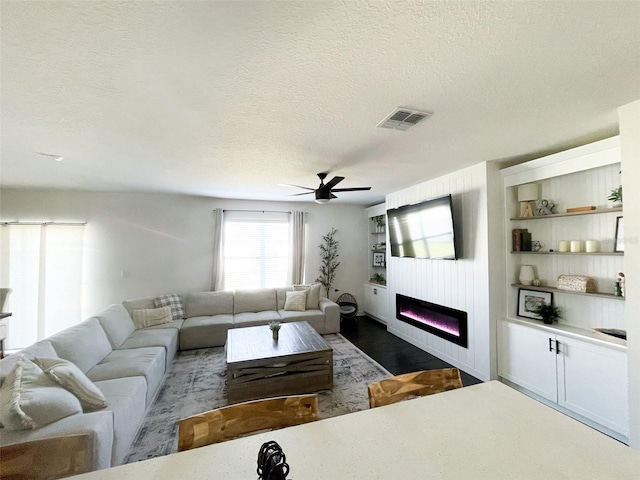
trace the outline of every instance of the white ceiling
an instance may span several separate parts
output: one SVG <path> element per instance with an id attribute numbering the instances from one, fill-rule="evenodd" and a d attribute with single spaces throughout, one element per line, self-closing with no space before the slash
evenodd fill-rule
<path id="1" fill-rule="evenodd" d="M 38 2 L 1 0 L 1 186 L 51 187 L 107 191 L 176 192 L 227 198 L 312 201 L 312 196 L 287 197 L 301 191 L 278 183 L 318 186 L 317 171 L 347 177 L 338 187 L 373 186 L 370 192 L 341 193 L 336 201 L 368 205 L 384 200 L 383 195 L 484 160 L 519 161 L 617 134 L 617 107 L 640 98 L 640 1 L 569 2 L 319 1 L 102 1 Z M 375 127 L 397 106 L 435 112 L 433 116 L 405 133 Z M 65 159 L 60 163 L 34 152 L 62 155 Z"/>

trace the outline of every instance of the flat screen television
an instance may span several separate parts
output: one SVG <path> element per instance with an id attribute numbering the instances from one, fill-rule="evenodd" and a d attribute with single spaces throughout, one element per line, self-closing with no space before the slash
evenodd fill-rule
<path id="1" fill-rule="evenodd" d="M 391 255 L 395 257 L 405 257 L 435 259 L 447 259 L 454 260 L 458 258 L 456 254 L 455 235 L 451 194 L 417 203 L 387 210 L 387 220 Z"/>

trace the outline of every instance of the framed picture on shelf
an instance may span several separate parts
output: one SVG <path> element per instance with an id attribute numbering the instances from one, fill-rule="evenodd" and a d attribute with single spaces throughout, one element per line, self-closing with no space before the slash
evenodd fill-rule
<path id="1" fill-rule="evenodd" d="M 377 267 L 383 267 L 385 264 L 385 254 L 380 252 L 374 252 L 373 255 L 372 262 L 372 266 Z"/>
<path id="2" fill-rule="evenodd" d="M 541 320 L 541 316 L 533 312 L 540 306 L 545 303 L 550 304 L 552 303 L 553 294 L 550 292 L 537 291 L 524 289 L 519 289 L 518 298 L 518 310 L 517 314 L 518 316 L 532 319 Z"/>
<path id="3" fill-rule="evenodd" d="M 623 216 L 618 216 L 616 219 L 615 240 L 614 247 L 614 252 L 624 252 L 624 235 Z"/>

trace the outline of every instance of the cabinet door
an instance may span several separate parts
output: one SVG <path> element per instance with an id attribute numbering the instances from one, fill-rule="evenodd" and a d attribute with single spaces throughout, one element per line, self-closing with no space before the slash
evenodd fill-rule
<path id="1" fill-rule="evenodd" d="M 628 437 L 628 405 L 627 360 L 626 353 L 558 336 L 560 343 L 560 355 L 558 355 L 558 404 L 564 407 Z"/>
<path id="2" fill-rule="evenodd" d="M 501 321 L 498 332 L 498 346 L 499 350 L 498 365 L 498 372 L 501 377 L 553 402 L 557 402 L 556 366 L 555 337 L 542 331 L 505 321 Z"/>
<path id="3" fill-rule="evenodd" d="M 385 323 L 387 322 L 387 316 L 388 304 L 387 289 L 376 287 L 375 286 L 373 290 L 373 294 L 375 305 L 375 315 L 377 318 Z"/>
<path id="4" fill-rule="evenodd" d="M 387 290 L 371 284 L 365 284 L 364 293 L 364 305 L 363 310 L 368 314 L 386 323 L 387 319 L 388 302 L 387 295 Z"/>
<path id="5" fill-rule="evenodd" d="M 373 285 L 365 284 L 364 289 L 364 300 L 363 311 L 370 315 L 375 315 L 375 304 L 374 289 Z"/>

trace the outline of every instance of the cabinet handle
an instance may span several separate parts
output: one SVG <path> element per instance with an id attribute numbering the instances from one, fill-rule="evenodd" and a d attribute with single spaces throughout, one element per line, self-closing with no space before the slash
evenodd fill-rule
<path id="1" fill-rule="evenodd" d="M 561 353 L 560 348 L 560 343 L 557 339 L 555 342 L 556 354 L 560 354 Z"/>
<path id="2" fill-rule="evenodd" d="M 375 287 L 373 290 L 374 295 L 377 295 L 377 290 Z"/>
<path id="3" fill-rule="evenodd" d="M 553 340 L 552 338 L 548 338 L 549 352 L 553 352 L 554 351 L 553 346 Z"/>

